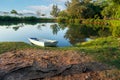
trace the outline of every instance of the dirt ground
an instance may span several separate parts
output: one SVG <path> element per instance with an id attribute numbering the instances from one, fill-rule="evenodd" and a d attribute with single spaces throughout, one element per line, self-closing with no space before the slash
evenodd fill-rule
<path id="1" fill-rule="evenodd" d="M 29 50 L 24 50 L 14 51 L 8 52 L 0 55 L 0 80 L 120 80 L 120 71 L 119 71 L 113 67 L 111 67 L 105 64 L 98 62 L 94 60 L 89 56 L 83 53 L 77 51 L 69 50 L 45 50 L 27 49 Z"/>

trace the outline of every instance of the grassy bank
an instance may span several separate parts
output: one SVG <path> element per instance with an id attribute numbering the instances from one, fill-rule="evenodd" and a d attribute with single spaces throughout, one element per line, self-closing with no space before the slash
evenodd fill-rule
<path id="1" fill-rule="evenodd" d="M 46 50 L 50 49 L 55 50 L 59 48 L 53 47 L 42 47 L 34 45 L 32 45 L 22 42 L 0 42 L 0 54 L 11 51 L 20 50 L 33 49 L 45 49 L 43 50 L 48 49 Z M 62 50 L 64 49 L 60 49 L 58 50 Z"/>
<path id="2" fill-rule="evenodd" d="M 31 46 L 22 42 L 1 42 L 0 45 L 0 54 L 6 52 L 12 51 L 15 50 L 19 50 L 23 49 L 32 48 Z"/>
<path id="3" fill-rule="evenodd" d="M 113 65 L 120 69 L 120 39 L 118 38 L 112 37 L 108 37 L 106 38 L 99 38 L 95 40 L 87 42 L 81 44 L 77 44 L 78 48 L 79 46 L 80 51 L 84 52 L 89 55 L 93 56 L 94 59 L 99 61 L 102 62 L 112 65 Z"/>
<path id="4" fill-rule="evenodd" d="M 22 42 L 1 42 L 0 45 L 0 54 L 2 54 L 2 53 L 16 50 L 20 50 L 31 49 L 44 49 L 46 48 L 42 47 L 32 45 Z"/>

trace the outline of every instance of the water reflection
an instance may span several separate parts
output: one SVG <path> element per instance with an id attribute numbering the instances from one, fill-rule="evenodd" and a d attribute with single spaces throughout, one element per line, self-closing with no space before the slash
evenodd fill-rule
<path id="1" fill-rule="evenodd" d="M 89 38 L 90 39 L 99 37 L 103 37 L 111 35 L 111 33 L 108 27 L 104 26 L 100 27 L 102 26 L 90 25 L 86 25 L 80 24 L 82 25 L 71 25 L 67 26 L 70 28 L 66 31 L 66 35 L 65 33 L 64 37 L 69 40 L 70 43 L 74 45 L 75 44 L 79 42 L 85 42 L 87 38 L 88 39 Z"/>
<path id="2" fill-rule="evenodd" d="M 31 37 L 36 37 L 41 38 L 54 39 L 59 41 L 58 46 L 70 46 L 75 44 L 79 42 L 84 42 L 84 41 L 98 37 L 102 37 L 111 35 L 111 33 L 108 26 L 94 25 L 82 25 L 84 24 L 74 25 L 63 24 L 53 23 L 37 23 L 35 24 L 31 23 L 33 24 L 23 23 L 18 23 L 16 24 L 0 24 L 0 38 L 1 36 L 0 40 L 1 42 L 10 41 L 20 41 L 24 42 L 29 43 L 28 39 L 26 38 Z"/>
<path id="3" fill-rule="evenodd" d="M 56 24 L 51 24 L 53 25 L 50 25 L 51 30 L 52 28 L 52 33 L 55 35 L 57 35 L 58 31 L 60 31 L 60 27 Z"/>

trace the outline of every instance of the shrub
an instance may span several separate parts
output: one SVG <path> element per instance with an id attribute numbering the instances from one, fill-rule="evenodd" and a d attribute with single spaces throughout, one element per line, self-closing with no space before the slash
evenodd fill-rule
<path id="1" fill-rule="evenodd" d="M 68 19 L 64 17 L 59 17 L 58 19 L 57 17 L 57 22 L 61 23 L 66 22 L 67 22 Z"/>

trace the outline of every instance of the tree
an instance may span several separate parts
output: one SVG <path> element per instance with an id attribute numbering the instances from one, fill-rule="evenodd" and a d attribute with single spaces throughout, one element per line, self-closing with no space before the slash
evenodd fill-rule
<path id="1" fill-rule="evenodd" d="M 52 11 L 49 13 L 54 17 L 58 17 L 59 11 L 60 13 L 60 10 L 57 5 L 53 5 L 52 7 Z"/>
<path id="2" fill-rule="evenodd" d="M 62 10 L 64 11 L 60 11 L 58 15 L 60 17 L 68 17 L 67 13 L 65 12 L 67 11 Z"/>
<path id="3" fill-rule="evenodd" d="M 119 5 L 120 4 L 120 0 L 112 0 L 114 3 Z"/>
<path id="4" fill-rule="evenodd" d="M 81 18 L 82 16 L 81 17 L 81 12 L 84 11 L 82 10 L 86 8 L 84 6 L 80 6 L 81 4 L 79 0 L 73 0 L 70 2 L 66 2 L 66 4 L 65 4 L 67 8 L 67 13 L 70 18 Z"/>
<path id="5" fill-rule="evenodd" d="M 120 19 L 120 0 L 70 0 L 72 1 L 68 1 L 65 3 L 66 9 L 67 10 L 65 10 L 61 12 L 60 12 L 59 16 L 63 17 L 66 16 L 69 18 L 76 19 L 85 18 L 83 19 L 92 18 L 102 18 L 100 19 L 104 18 L 119 19 Z"/>
<path id="6" fill-rule="evenodd" d="M 119 19 L 120 17 L 120 0 L 107 0 L 106 2 L 109 4 L 106 6 L 105 7 L 102 12 L 101 12 L 105 19 L 106 18 Z"/>
<path id="7" fill-rule="evenodd" d="M 67 9 L 67 14 L 68 14 L 70 18 L 79 18 L 77 19 L 82 18 L 94 18 L 95 15 L 100 15 L 101 8 L 98 6 L 94 5 L 94 1 L 92 4 L 92 0 L 71 0 L 71 2 L 67 1 L 65 4 Z"/>
<path id="8" fill-rule="evenodd" d="M 16 10 L 12 10 L 11 13 L 12 14 L 18 14 Z"/>

